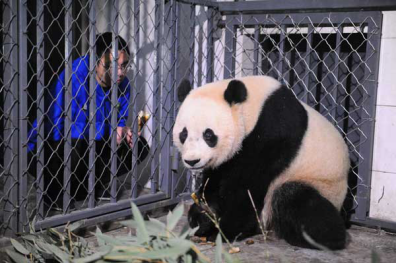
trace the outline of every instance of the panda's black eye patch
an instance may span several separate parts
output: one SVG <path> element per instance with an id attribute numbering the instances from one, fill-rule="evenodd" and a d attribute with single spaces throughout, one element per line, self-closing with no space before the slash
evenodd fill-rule
<path id="1" fill-rule="evenodd" d="M 188 132 L 186 128 L 185 128 L 180 132 L 179 137 L 181 143 L 184 144 L 184 143 L 188 136 Z"/>
<path id="2" fill-rule="evenodd" d="M 203 137 L 205 141 L 208 145 L 208 146 L 212 148 L 216 146 L 217 144 L 218 138 L 214 133 L 212 129 L 206 129 L 203 134 Z"/>

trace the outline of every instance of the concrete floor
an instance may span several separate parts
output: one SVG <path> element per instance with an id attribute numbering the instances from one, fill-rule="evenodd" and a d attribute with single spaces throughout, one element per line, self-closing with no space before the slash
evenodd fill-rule
<path id="1" fill-rule="evenodd" d="M 349 238 L 349 243 L 346 249 L 339 251 L 322 251 L 310 249 L 305 249 L 292 246 L 282 240 L 277 239 L 273 233 L 269 233 L 265 241 L 262 235 L 258 235 L 240 242 L 234 242 L 234 246 L 240 248 L 240 252 L 233 255 L 245 263 L 280 262 L 348 262 L 354 262 L 358 263 L 367 262 L 380 262 L 384 263 L 391 262 L 396 262 L 396 234 L 386 232 L 379 229 L 373 229 L 354 225 L 348 230 Z M 200 244 L 196 244 L 202 252 L 214 262 L 215 247 L 211 244 L 204 243 Z M 106 233 L 113 236 L 127 235 L 130 230 L 126 228 L 119 228 Z M 187 222 L 187 217 L 183 216 L 176 229 L 181 229 Z M 373 253 L 379 256 L 380 261 L 372 261 Z M 225 242 L 222 247 L 228 250 L 228 246 Z M 167 217 L 163 216 L 158 219 L 165 221 Z"/>
<path id="2" fill-rule="evenodd" d="M 305 262 L 354 262 L 358 263 L 367 262 L 380 262 L 384 263 L 391 262 L 396 262 L 396 234 L 386 232 L 379 229 L 373 229 L 354 225 L 348 230 L 349 236 L 349 243 L 346 249 L 334 252 L 330 251 L 323 251 L 308 249 L 304 249 L 292 246 L 282 240 L 277 239 L 271 232 L 264 241 L 263 235 L 258 235 L 240 242 L 235 242 L 233 245 L 240 248 L 240 252 L 232 255 L 237 258 L 242 262 L 251 263 L 274 262 Z M 110 222 L 105 224 L 113 230 L 106 230 L 102 227 L 106 234 L 117 237 L 130 234 L 131 230 L 122 226 L 117 222 Z M 215 247 L 211 244 L 205 243 L 197 244 L 198 248 L 209 258 L 214 262 Z M 184 215 L 177 226 L 176 231 L 180 231 L 187 222 L 187 217 Z M 97 245 L 96 238 L 91 236 L 85 239 L 94 246 Z M 158 219 L 162 221 L 166 221 L 166 216 L 164 216 L 164 211 L 160 211 L 161 216 Z M 379 261 L 373 261 L 373 252 L 379 257 Z M 4 262 L 4 254 L 0 252 L 0 262 Z M 228 246 L 225 242 L 222 247 L 228 250 Z M 156 217 L 152 213 L 151 217 Z"/>

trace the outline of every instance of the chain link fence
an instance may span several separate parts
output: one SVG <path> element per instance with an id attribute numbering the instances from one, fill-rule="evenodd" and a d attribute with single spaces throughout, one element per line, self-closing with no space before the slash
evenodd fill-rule
<path id="1" fill-rule="evenodd" d="M 322 11 L 307 13 L 277 11 L 270 13 L 261 10 L 257 3 L 251 3 L 251 10 L 242 10 L 233 3 L 219 3 L 212 1 L 160 1 L 104 1 L 72 0 L 56 1 L 35 1 L 1 2 L 2 32 L 0 118 L 1 131 L 0 144 L 2 153 L 0 176 L 0 237 L 28 231 L 30 222 L 38 229 L 60 225 L 84 218 L 88 224 L 129 215 L 131 199 L 143 210 L 174 204 L 185 198 L 194 186 L 193 177 L 181 165 L 178 154 L 172 145 L 171 132 L 178 106 L 175 89 L 182 79 L 187 78 L 197 87 L 209 82 L 225 78 L 262 74 L 270 75 L 282 81 L 301 99 L 323 114 L 339 129 L 349 146 L 353 166 L 351 172 L 347 211 L 356 221 L 366 218 L 372 147 L 372 136 L 381 18 L 380 12 L 327 13 Z M 99 53 L 98 35 L 105 32 L 111 32 L 109 41 L 104 41 L 105 55 Z M 125 50 L 120 37 L 125 40 L 129 55 Z M 133 141 L 128 141 L 130 129 Z"/>

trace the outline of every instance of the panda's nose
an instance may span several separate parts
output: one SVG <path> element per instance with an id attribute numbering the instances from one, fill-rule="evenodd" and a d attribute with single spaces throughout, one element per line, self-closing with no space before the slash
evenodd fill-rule
<path id="1" fill-rule="evenodd" d="M 200 159 L 196 159 L 194 160 L 184 160 L 185 162 L 186 163 L 192 167 L 200 161 Z"/>

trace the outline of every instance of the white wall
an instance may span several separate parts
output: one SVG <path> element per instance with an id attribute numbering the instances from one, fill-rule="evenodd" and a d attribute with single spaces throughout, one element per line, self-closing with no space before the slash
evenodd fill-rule
<path id="1" fill-rule="evenodd" d="M 396 11 L 383 12 L 383 25 L 380 54 L 379 81 L 377 96 L 376 115 L 374 145 L 371 188 L 370 213 L 370 217 L 392 221 L 396 221 L 396 124 L 396 82 L 394 81 L 396 74 L 396 68 L 395 64 L 396 58 Z"/>

